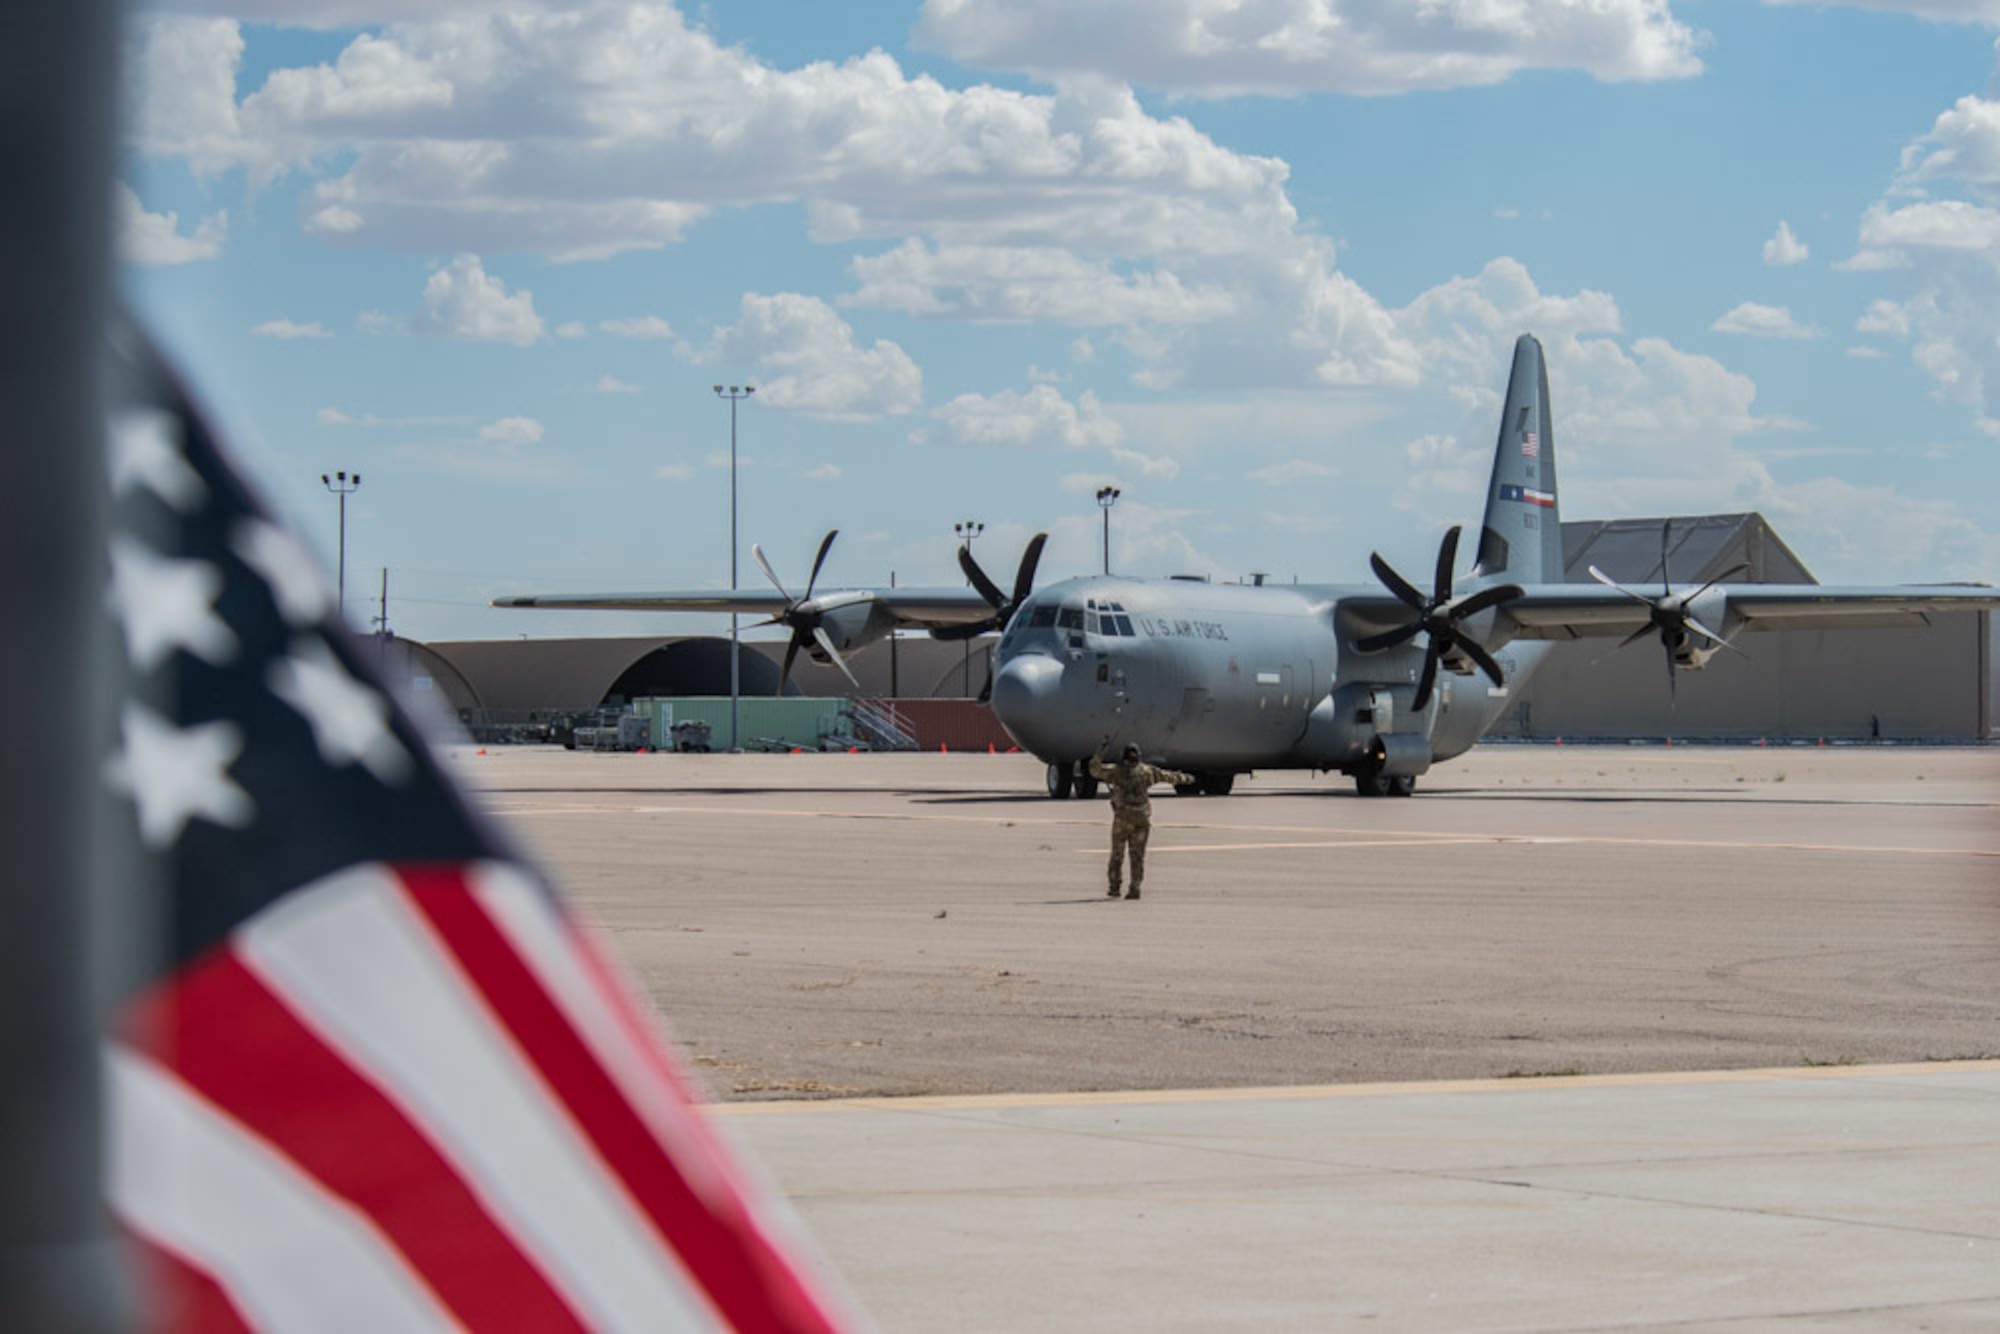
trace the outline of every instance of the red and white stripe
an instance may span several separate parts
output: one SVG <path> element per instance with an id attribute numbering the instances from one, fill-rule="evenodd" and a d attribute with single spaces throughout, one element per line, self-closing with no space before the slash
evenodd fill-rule
<path id="1" fill-rule="evenodd" d="M 538 885 L 516 869 L 492 864 L 354 868 L 286 896 L 151 994 L 133 1014 L 132 1040 L 113 1048 L 113 1207 L 184 1285 L 212 1284 L 250 1326 L 295 1329 L 833 1329 L 831 1314 L 779 1247 L 656 1039 L 597 954 Z"/>

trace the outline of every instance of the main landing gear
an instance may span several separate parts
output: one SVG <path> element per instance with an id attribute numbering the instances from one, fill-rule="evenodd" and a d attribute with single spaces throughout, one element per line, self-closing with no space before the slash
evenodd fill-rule
<path id="1" fill-rule="evenodd" d="M 1408 797 L 1414 794 L 1416 780 L 1414 775 L 1384 775 L 1378 766 L 1370 765 L 1353 771 L 1357 795 L 1363 797 L 1381 797 L 1385 796 Z"/>

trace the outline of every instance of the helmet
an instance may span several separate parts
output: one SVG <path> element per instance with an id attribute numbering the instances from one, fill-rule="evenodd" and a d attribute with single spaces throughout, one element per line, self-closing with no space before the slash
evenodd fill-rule
<path id="1" fill-rule="evenodd" d="M 1142 754 L 1140 748 L 1136 743 L 1128 742 L 1123 748 L 1121 753 L 1123 758 L 1127 760 L 1138 760 Z"/>

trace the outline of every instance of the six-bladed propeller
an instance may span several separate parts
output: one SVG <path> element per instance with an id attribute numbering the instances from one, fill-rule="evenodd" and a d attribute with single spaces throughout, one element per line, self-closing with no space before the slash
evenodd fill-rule
<path id="1" fill-rule="evenodd" d="M 823 625 L 825 612 L 812 600 L 813 588 L 838 530 L 830 530 L 822 540 L 814 560 L 804 595 L 796 599 L 788 592 L 757 544 L 751 546 L 753 558 L 773 585 L 787 600 L 787 606 L 759 625 L 781 624 L 786 626 L 793 632 L 783 660 L 777 694 L 782 695 L 797 654 L 801 648 L 817 644 L 831 662 L 858 687 L 859 683 L 840 655 Z"/>
<path id="2" fill-rule="evenodd" d="M 1433 594 L 1427 597 L 1395 571 L 1378 553 L 1371 553 L 1370 564 L 1377 576 L 1396 597 L 1417 613 L 1416 619 L 1394 629 L 1356 641 L 1356 650 L 1370 653 L 1400 645 L 1420 633 L 1427 635 L 1427 647 L 1412 707 L 1420 713 L 1429 703 L 1440 661 L 1449 655 L 1461 655 L 1476 664 L 1497 686 L 1505 684 L 1502 669 L 1484 647 L 1459 628 L 1465 620 L 1524 595 L 1519 584 L 1496 585 L 1458 599 L 1453 597 L 1453 570 L 1461 528 L 1454 526 L 1445 534 L 1437 559 Z"/>
<path id="3" fill-rule="evenodd" d="M 1011 595 L 1004 593 L 985 573 L 972 556 L 968 545 L 960 546 L 958 558 L 961 568 L 973 586 L 993 609 L 993 614 L 978 621 L 937 630 L 932 633 L 938 640 L 967 640 L 992 630 L 1005 630 L 1015 612 L 1032 592 L 1034 576 L 1047 538 L 1047 533 L 1038 533 L 1031 538 L 1020 561 Z M 989 654 L 987 677 L 977 697 L 982 706 L 990 701 L 993 684 L 991 658 Z"/>
<path id="4" fill-rule="evenodd" d="M 961 568 L 974 587 L 993 609 L 993 614 L 981 620 L 934 631 L 934 637 L 941 640 L 969 639 L 992 630 L 1004 630 L 1014 612 L 1032 592 L 1034 577 L 1048 534 L 1039 532 L 1030 539 L 1019 564 L 1011 596 L 1003 592 L 985 573 L 972 556 L 968 544 L 960 547 L 958 557 Z"/>
<path id="5" fill-rule="evenodd" d="M 1657 600 L 1621 585 L 1593 565 L 1588 570 L 1594 579 L 1646 606 L 1649 611 L 1649 622 L 1621 641 L 1616 647 L 1622 649 L 1655 632 L 1664 646 L 1671 695 L 1675 691 L 1678 665 L 1677 652 L 1691 631 L 1704 637 L 1718 647 L 1742 652 L 1725 639 L 1696 620 L 1690 610 L 1694 602 L 1716 584 L 1749 568 L 1748 563 L 1740 563 L 1716 576 L 1691 593 L 1675 595 L 1670 584 L 1668 563 L 1671 523 L 1662 524 L 1661 593 Z"/>

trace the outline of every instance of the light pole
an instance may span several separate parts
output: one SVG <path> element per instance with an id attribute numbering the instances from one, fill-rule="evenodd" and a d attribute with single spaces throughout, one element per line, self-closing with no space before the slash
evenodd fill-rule
<path id="1" fill-rule="evenodd" d="M 1097 489 L 1096 500 L 1103 514 L 1104 546 L 1104 558 L 1103 571 L 1108 577 L 1109 571 L 1109 517 L 1111 509 L 1121 494 L 1118 488 L 1107 485 Z"/>
<path id="2" fill-rule="evenodd" d="M 961 541 L 968 554 L 973 540 L 983 532 L 985 524 L 974 519 L 954 523 L 954 533 Z M 971 696 L 969 681 L 969 667 L 971 636 L 965 640 L 965 647 L 963 657 L 963 689 L 967 697 Z"/>
<path id="3" fill-rule="evenodd" d="M 357 472 L 351 475 L 343 470 L 332 475 L 322 474 L 322 482 L 326 489 L 339 497 L 339 528 L 337 570 L 338 607 L 340 616 L 344 618 L 345 612 L 344 581 L 345 565 L 345 504 L 347 496 L 357 490 L 361 483 L 361 475 Z"/>
<path id="4" fill-rule="evenodd" d="M 718 384 L 713 387 L 715 394 L 728 400 L 730 405 L 730 579 L 732 595 L 736 589 L 738 576 L 737 557 L 737 403 L 755 393 L 755 385 L 725 386 Z M 731 624 L 730 684 L 731 710 L 730 753 L 740 753 L 740 703 L 739 616 L 732 611 Z"/>

